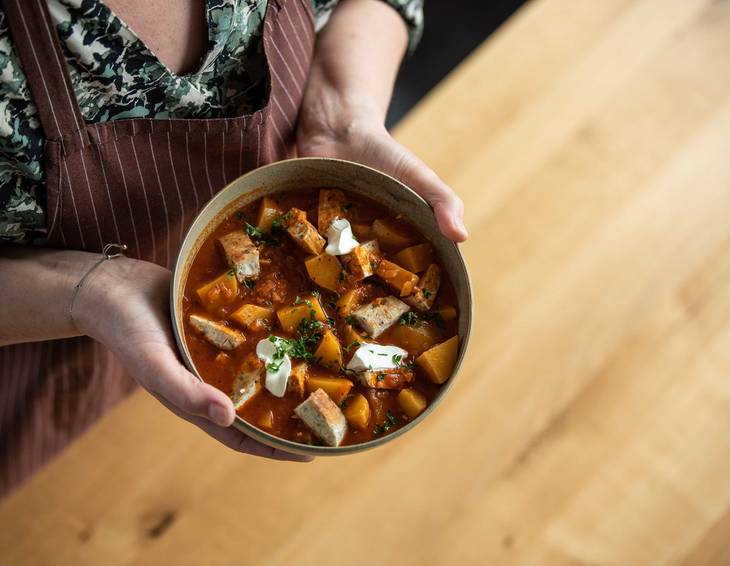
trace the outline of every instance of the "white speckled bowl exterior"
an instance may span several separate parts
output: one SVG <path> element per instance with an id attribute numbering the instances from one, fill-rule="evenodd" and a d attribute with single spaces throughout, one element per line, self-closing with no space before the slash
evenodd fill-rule
<path id="1" fill-rule="evenodd" d="M 399 181 L 374 169 L 348 161 L 325 158 L 301 158 L 277 162 L 254 170 L 232 182 L 215 195 L 196 217 L 183 242 L 174 269 L 171 288 L 171 311 L 174 336 L 186 367 L 200 379 L 185 342 L 182 303 L 184 287 L 191 264 L 204 240 L 230 213 L 264 196 L 298 189 L 328 187 L 335 187 L 371 198 L 395 213 L 399 213 L 410 219 L 433 246 L 455 290 L 459 312 L 458 330 L 459 338 L 459 352 L 453 374 L 442 387 L 438 395 L 421 415 L 393 433 L 364 443 L 338 447 L 310 446 L 283 439 L 270 434 L 237 417 L 233 426 L 264 444 L 292 453 L 317 456 L 348 454 L 372 448 L 391 441 L 412 429 L 430 415 L 444 398 L 452 386 L 467 349 L 473 314 L 471 288 L 465 263 L 456 245 L 440 233 L 431 208 L 421 197 Z"/>

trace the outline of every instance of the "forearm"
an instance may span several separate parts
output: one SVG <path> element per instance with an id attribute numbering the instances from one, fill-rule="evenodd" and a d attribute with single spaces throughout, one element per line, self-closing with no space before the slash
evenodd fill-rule
<path id="1" fill-rule="evenodd" d="M 407 46 L 407 30 L 401 17 L 395 10 L 380 0 L 344 0 L 334 11 L 329 22 L 318 36 L 316 47 L 302 109 L 302 123 L 332 128 L 332 131 L 358 125 L 350 123 L 362 120 L 372 123 L 383 124 L 391 97 L 396 75 Z"/>
<path id="2" fill-rule="evenodd" d="M 37 248 L 7 246 L 0 249 L 0 288 L 2 292 L 0 303 L 0 345 L 70 337 L 80 335 L 68 313 L 76 284 L 98 259 L 100 255 L 85 252 Z"/>

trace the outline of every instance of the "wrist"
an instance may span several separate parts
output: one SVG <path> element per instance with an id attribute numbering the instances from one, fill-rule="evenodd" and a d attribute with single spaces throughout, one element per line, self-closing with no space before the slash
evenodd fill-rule
<path id="1" fill-rule="evenodd" d="M 301 108 L 297 133 L 299 143 L 308 143 L 321 138 L 345 142 L 364 132 L 385 132 L 385 114 L 387 110 L 378 100 L 363 93 L 353 93 L 346 89 L 340 89 L 335 85 L 317 77 L 317 73 L 313 71 Z"/>
<path id="2" fill-rule="evenodd" d="M 129 301 L 129 290 L 139 278 L 139 270 L 146 262 L 121 256 L 110 259 L 105 259 L 98 263 L 99 259 L 92 265 L 75 293 L 70 312 L 72 320 L 79 332 L 106 343 L 109 337 L 110 326 L 118 322 L 116 314 L 119 308 L 123 309 L 125 302 Z"/>

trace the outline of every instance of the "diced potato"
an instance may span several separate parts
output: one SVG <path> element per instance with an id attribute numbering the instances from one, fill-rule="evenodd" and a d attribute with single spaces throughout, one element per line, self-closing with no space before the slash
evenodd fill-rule
<path id="1" fill-rule="evenodd" d="M 317 255 L 321 253 L 325 247 L 326 241 L 317 231 L 313 225 L 307 221 L 307 216 L 305 212 L 296 208 L 292 208 L 287 212 L 286 229 L 292 238 L 302 249 L 311 254 Z"/>
<path id="2" fill-rule="evenodd" d="M 372 229 L 374 235 L 381 245 L 393 249 L 397 249 L 406 247 L 414 243 L 414 236 L 406 231 L 393 219 L 378 219 L 373 222 Z"/>
<path id="3" fill-rule="evenodd" d="M 420 312 L 426 312 L 431 308 L 438 292 L 440 285 L 440 267 L 436 264 L 431 264 L 421 277 L 413 292 L 410 296 L 404 298 L 404 301 Z"/>
<path id="4" fill-rule="evenodd" d="M 285 332 L 294 333 L 303 319 L 313 319 L 322 322 L 326 322 L 326 316 L 318 299 L 313 295 L 304 298 L 300 304 L 281 308 L 276 313 L 281 327 Z"/>
<path id="5" fill-rule="evenodd" d="M 319 198 L 317 215 L 319 232 L 325 235 L 333 219 L 338 218 L 347 218 L 346 209 L 347 199 L 345 195 L 341 190 L 335 189 L 322 189 L 319 193 Z"/>
<path id="6" fill-rule="evenodd" d="M 340 263 L 337 257 L 324 253 L 315 256 L 311 256 L 305 260 L 305 265 L 308 275 L 316 284 L 325 289 L 336 292 L 339 284 L 342 280 L 344 274 Z"/>
<path id="7" fill-rule="evenodd" d="M 457 319 L 457 311 L 455 307 L 450 305 L 446 305 L 435 309 L 431 311 L 434 315 L 438 315 L 443 321 L 449 321 Z"/>
<path id="8" fill-rule="evenodd" d="M 244 304 L 230 315 L 231 319 L 242 327 L 255 332 L 262 331 L 270 327 L 273 320 L 274 313 L 273 309 L 252 304 Z"/>
<path id="9" fill-rule="evenodd" d="M 273 428 L 274 422 L 274 416 L 272 410 L 267 410 L 261 415 L 257 421 L 257 424 L 259 428 L 270 430 Z"/>
<path id="10" fill-rule="evenodd" d="M 342 366 L 342 353 L 340 344 L 337 338 L 331 330 L 327 329 L 324 332 L 321 340 L 313 355 L 321 365 L 330 369 L 337 370 Z"/>
<path id="11" fill-rule="evenodd" d="M 443 343 L 433 347 L 422 354 L 416 359 L 416 363 L 424 370 L 428 379 L 434 383 L 441 384 L 448 380 L 453 371 L 457 356 L 458 350 L 458 336 L 454 336 Z"/>
<path id="12" fill-rule="evenodd" d="M 434 253 L 431 245 L 427 243 L 422 243 L 406 248 L 393 256 L 393 262 L 414 273 L 419 273 L 427 268 L 430 264 L 434 262 Z"/>
<path id="13" fill-rule="evenodd" d="M 432 326 L 426 325 L 419 325 L 415 326 L 407 325 L 396 325 L 390 331 L 390 338 L 399 346 L 405 349 L 414 356 L 418 356 L 422 353 L 430 348 L 438 342 L 440 338 L 438 330 Z"/>
<path id="14" fill-rule="evenodd" d="M 308 377 L 308 367 L 307 362 L 301 361 L 293 364 L 287 385 L 287 389 L 290 391 L 294 391 L 299 397 L 303 398 L 307 390 L 306 385 Z"/>
<path id="15" fill-rule="evenodd" d="M 355 276 L 356 280 L 361 280 L 373 275 L 381 260 L 379 245 L 376 240 L 371 240 L 356 247 L 349 253 L 341 256 L 343 264 L 349 272 Z"/>
<path id="16" fill-rule="evenodd" d="M 350 325 L 346 325 L 343 330 L 342 337 L 343 335 L 343 341 L 345 345 L 349 346 L 357 342 L 361 344 L 366 342 L 365 338 L 361 335 Z"/>
<path id="17" fill-rule="evenodd" d="M 371 412 L 369 404 L 366 398 L 362 394 L 358 393 L 348 400 L 347 405 L 343 412 L 349 424 L 360 429 L 366 429 L 370 421 Z"/>
<path id="18" fill-rule="evenodd" d="M 349 393 L 354 384 L 349 379 L 340 378 L 310 377 L 307 382 L 307 388 L 310 393 L 314 392 L 318 389 L 323 389 L 336 405 L 339 405 Z"/>
<path id="19" fill-rule="evenodd" d="M 264 232 L 271 232 L 273 222 L 282 215 L 282 210 L 276 201 L 269 197 L 266 196 L 262 198 L 257 217 L 257 228 Z"/>
<path id="20" fill-rule="evenodd" d="M 418 281 L 418 276 L 392 262 L 385 260 L 381 260 L 375 273 L 403 297 L 409 295 L 413 292 L 415 286 Z"/>
<path id="21" fill-rule="evenodd" d="M 364 290 L 362 287 L 357 287 L 350 290 L 343 294 L 336 302 L 337 312 L 338 315 L 344 317 L 350 315 L 359 305 L 363 298 Z"/>
<path id="22" fill-rule="evenodd" d="M 207 308 L 213 310 L 232 302 L 237 298 L 238 290 L 238 282 L 232 269 L 197 289 L 196 292 L 202 304 Z"/>
<path id="23" fill-rule="evenodd" d="M 424 395 L 413 389 L 402 389 L 397 396 L 397 402 L 404 413 L 411 419 L 415 418 L 427 407 L 427 401 Z"/>
<path id="24" fill-rule="evenodd" d="M 351 225 L 353 233 L 359 241 L 364 241 L 369 240 L 373 238 L 373 233 L 371 224 L 360 224 L 352 223 Z"/>

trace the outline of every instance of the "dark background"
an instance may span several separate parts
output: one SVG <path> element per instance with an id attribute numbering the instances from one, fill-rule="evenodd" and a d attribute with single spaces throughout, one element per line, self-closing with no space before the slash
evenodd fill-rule
<path id="1" fill-rule="evenodd" d="M 527 0 L 424 0 L 425 22 L 424 34 L 416 52 L 404 61 L 396 86 L 387 121 L 388 128 L 392 126 L 461 61 L 523 4 Z"/>

